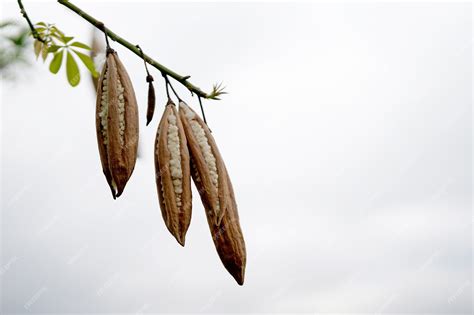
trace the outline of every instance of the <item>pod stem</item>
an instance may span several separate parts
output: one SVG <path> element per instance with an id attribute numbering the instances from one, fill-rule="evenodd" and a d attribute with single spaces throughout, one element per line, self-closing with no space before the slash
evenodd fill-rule
<path id="1" fill-rule="evenodd" d="M 136 48 L 140 51 L 142 58 L 144 62 L 145 69 L 147 74 L 146 79 L 147 84 L 148 82 L 148 96 L 147 117 L 146 115 L 147 120 L 146 125 L 147 125 L 152 121 L 154 113 L 156 99 L 155 92 L 153 84 L 154 79 L 152 75 L 150 73 L 147 66 L 147 62 L 145 58 L 144 59 L 144 55 L 143 51 L 139 45 L 136 45 Z"/>
<path id="2" fill-rule="evenodd" d="M 171 83 L 167 75 L 163 73 L 162 74 L 164 78 L 165 79 L 167 92 L 168 98 L 170 98 L 169 93 L 168 86 L 169 86 L 180 103 L 182 100 L 177 93 Z"/>
<path id="3" fill-rule="evenodd" d="M 207 122 L 204 110 L 202 103 L 201 97 L 198 94 L 198 98 L 202 114 L 204 123 L 207 125 L 208 125 Z"/>

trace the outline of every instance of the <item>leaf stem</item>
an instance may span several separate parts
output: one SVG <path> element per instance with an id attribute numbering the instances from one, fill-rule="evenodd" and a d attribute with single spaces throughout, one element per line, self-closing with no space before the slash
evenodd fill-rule
<path id="1" fill-rule="evenodd" d="M 143 59 L 150 65 L 158 69 L 161 73 L 171 77 L 186 87 L 190 92 L 195 94 L 203 98 L 212 98 L 211 95 L 206 93 L 199 88 L 188 81 L 189 76 L 182 76 L 151 58 L 151 57 L 143 53 L 133 44 L 118 35 L 108 28 L 105 27 L 104 23 L 101 22 L 85 12 L 67 0 L 58 0 L 59 3 L 65 6 L 74 12 L 97 28 L 107 34 L 109 38 L 125 47 L 138 56 Z M 20 3 L 22 2 L 19 0 L 17 1 Z"/>

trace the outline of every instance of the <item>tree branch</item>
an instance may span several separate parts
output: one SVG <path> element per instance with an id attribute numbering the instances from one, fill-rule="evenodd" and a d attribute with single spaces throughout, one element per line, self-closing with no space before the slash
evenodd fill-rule
<path id="1" fill-rule="evenodd" d="M 211 98 L 211 94 L 207 94 L 198 87 L 187 81 L 190 76 L 182 76 L 178 74 L 172 70 L 161 64 L 142 52 L 134 45 L 121 37 L 108 28 L 106 28 L 104 24 L 82 10 L 67 0 L 58 0 L 59 3 L 65 6 L 89 22 L 94 26 L 107 34 L 109 38 L 127 48 L 138 56 L 142 59 L 145 59 L 147 63 L 159 70 L 163 74 L 165 74 L 173 78 L 179 82 L 187 88 L 190 92 L 195 94 L 204 98 Z"/>
<path id="2" fill-rule="evenodd" d="M 115 33 L 111 30 L 105 27 L 104 23 L 99 21 L 76 6 L 67 0 L 58 0 L 59 3 L 65 6 L 89 22 L 94 26 L 107 34 L 109 38 L 127 48 L 138 56 L 142 59 L 145 59 L 147 63 L 159 70 L 163 74 L 165 74 L 173 78 L 179 82 L 187 88 L 190 92 L 195 94 L 204 98 L 209 98 L 212 93 L 208 94 L 203 91 L 198 87 L 194 85 L 187 81 L 190 76 L 182 76 L 178 74 L 172 70 L 161 64 L 142 52 L 133 44 L 129 42 Z"/>
<path id="3" fill-rule="evenodd" d="M 32 34 L 34 38 L 44 43 L 45 43 L 45 40 L 42 38 L 41 37 L 36 30 L 36 29 L 30 19 L 25 10 L 21 0 L 18 0 L 18 4 L 20 8 L 20 11 L 22 15 L 26 20 L 28 24 Z"/>
<path id="4" fill-rule="evenodd" d="M 79 8 L 67 0 L 58 0 L 58 2 L 74 12 L 100 30 L 106 34 L 109 38 L 127 48 L 149 64 L 159 70 L 163 76 L 169 76 L 171 77 L 186 87 L 190 92 L 195 94 L 200 97 L 208 99 L 217 99 L 217 96 L 226 93 L 221 91 L 216 94 L 215 87 L 211 93 L 206 93 L 199 88 L 188 81 L 191 76 L 181 76 L 172 70 L 161 64 L 142 52 L 134 45 L 118 35 L 111 30 L 105 27 L 104 23 L 96 19 Z M 23 5 L 21 0 L 17 0 L 22 14 L 27 21 L 32 33 L 33 37 L 39 41 L 44 42 L 36 30 L 33 24 L 29 18 Z"/>

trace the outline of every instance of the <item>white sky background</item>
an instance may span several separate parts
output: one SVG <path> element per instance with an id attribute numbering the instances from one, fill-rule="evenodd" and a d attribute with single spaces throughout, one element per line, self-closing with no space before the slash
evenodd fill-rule
<path id="1" fill-rule="evenodd" d="M 153 141 L 166 94 L 158 71 L 153 72 L 159 97 L 155 122 L 145 128 L 146 87 L 143 63 L 129 51 L 112 42 L 131 75 L 140 105 L 141 155 L 123 196 L 114 202 L 102 173 L 96 144 L 93 91 L 87 76 L 77 88 L 68 87 L 64 72 L 54 77 L 40 61 L 22 69 L 16 82 L 2 82 L 2 257 L 0 279 L 2 283 L 2 311 L 6 313 L 201 312 L 350 312 L 471 313 L 472 309 L 471 96 L 472 16 L 471 4 L 389 3 L 344 4 L 306 3 L 98 3 L 72 1 L 178 73 L 193 75 L 190 81 L 208 91 L 212 83 L 222 80 L 230 93 L 220 101 L 205 101 L 207 118 L 233 179 L 248 253 L 246 284 L 240 288 L 223 267 L 214 248 L 196 191 L 193 217 L 185 248 L 181 248 L 165 228 L 158 205 L 154 180 Z M 32 20 L 54 22 L 65 32 L 88 42 L 92 28 L 83 20 L 57 3 L 24 1 Z M 2 18 L 20 18 L 15 1 L 2 4 Z M 198 110 L 197 101 L 178 88 L 188 103 Z"/>

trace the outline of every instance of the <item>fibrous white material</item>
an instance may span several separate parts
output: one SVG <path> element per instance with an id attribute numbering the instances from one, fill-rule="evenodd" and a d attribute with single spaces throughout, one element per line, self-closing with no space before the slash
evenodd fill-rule
<path id="1" fill-rule="evenodd" d="M 102 84 L 102 88 L 100 108 L 99 114 L 101 126 L 101 130 L 104 144 L 108 146 L 108 122 L 109 102 L 108 95 L 109 83 L 107 79 L 107 74 L 108 70 L 106 70 Z M 124 88 L 122 84 L 118 78 L 117 80 L 118 103 L 119 119 L 119 125 L 120 143 L 123 147 L 124 143 L 125 123 L 125 109 Z"/>
<path id="2" fill-rule="evenodd" d="M 125 90 L 119 78 L 117 80 L 118 104 L 119 118 L 119 125 L 120 143 L 123 147 L 124 143 L 125 121 L 125 107 L 124 90 Z"/>
<path id="3" fill-rule="evenodd" d="M 191 126 L 194 135 L 197 141 L 202 152 L 207 166 L 209 170 L 211 182 L 217 194 L 218 191 L 218 176 L 216 159 L 213 154 L 211 147 L 208 142 L 205 132 L 203 128 L 194 118 L 195 114 L 190 110 L 189 111 L 186 105 L 181 105 L 185 110 L 185 115 L 189 122 Z M 220 206 L 218 201 L 217 206 L 217 210 L 219 210 Z"/>
<path id="4" fill-rule="evenodd" d="M 96 69 L 102 69 L 106 61 L 106 53 L 104 52 L 99 52 L 94 58 L 93 56 L 93 61 Z"/>
<path id="5" fill-rule="evenodd" d="M 169 162 L 170 172 L 172 179 L 175 194 L 176 198 L 177 207 L 180 208 L 181 206 L 182 183 L 182 179 L 183 175 L 181 164 L 180 143 L 177 122 L 177 117 L 173 114 L 168 115 L 168 122 L 167 141 L 168 149 L 170 153 L 170 158 Z"/>
<path id="6" fill-rule="evenodd" d="M 132 84 L 128 75 L 123 65 L 120 61 L 115 51 L 109 48 L 107 51 L 107 57 L 106 62 L 102 69 L 101 74 L 97 82 L 96 115 L 96 130 L 98 146 L 102 169 L 114 199 L 121 195 L 134 169 L 137 156 L 138 138 L 138 108 L 136 99 Z"/>
<path id="7" fill-rule="evenodd" d="M 107 90 L 108 92 L 107 72 L 108 70 L 106 69 L 103 81 L 102 82 L 102 88 L 101 99 L 99 115 L 100 119 L 102 137 L 104 145 L 108 146 L 108 133 L 107 129 L 108 125 L 108 95 Z"/>

